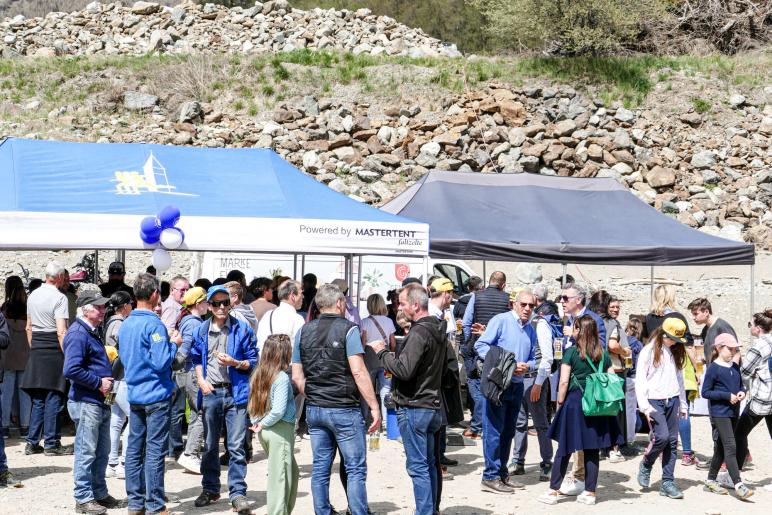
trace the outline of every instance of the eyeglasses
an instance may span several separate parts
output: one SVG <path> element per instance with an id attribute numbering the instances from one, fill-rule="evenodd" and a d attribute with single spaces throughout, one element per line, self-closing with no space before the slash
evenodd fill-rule
<path id="1" fill-rule="evenodd" d="M 183 293 L 189 290 L 189 287 L 184 287 L 182 288 L 173 288 L 173 290 L 183 292 Z"/>
<path id="2" fill-rule="evenodd" d="M 525 308 L 528 307 L 532 309 L 535 308 L 535 303 L 526 303 L 520 302 L 519 304 L 521 308 Z"/>
<path id="3" fill-rule="evenodd" d="M 578 295 L 572 296 L 563 295 L 560 297 L 561 301 L 566 302 L 570 299 L 578 297 Z"/>
<path id="4" fill-rule="evenodd" d="M 214 308 L 227 307 L 231 304 L 229 299 L 222 299 L 224 300 L 214 301 L 209 301 L 210 305 Z"/>

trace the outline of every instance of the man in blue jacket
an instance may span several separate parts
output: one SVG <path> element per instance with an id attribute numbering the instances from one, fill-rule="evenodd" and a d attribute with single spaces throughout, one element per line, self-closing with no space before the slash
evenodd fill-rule
<path id="1" fill-rule="evenodd" d="M 77 318 L 67 331 L 63 340 L 64 362 L 63 375 L 72 382 L 67 406 L 70 416 L 76 425 L 76 433 L 73 464 L 75 512 L 99 515 L 106 513 L 107 509 L 126 507 L 125 501 L 119 501 L 108 494 L 105 475 L 110 447 L 110 406 L 104 403 L 105 397 L 111 389 L 113 384 L 111 365 L 97 330 L 103 319 L 108 299 L 95 292 L 84 292 L 77 299 Z"/>
<path id="2" fill-rule="evenodd" d="M 128 496 L 128 515 L 154 514 L 166 511 L 164 495 L 164 460 L 168 445 L 171 411 L 171 398 L 174 387 L 172 376 L 172 366 L 180 338 L 174 342 L 170 341 L 166 328 L 154 311 L 160 300 L 160 284 L 155 276 L 145 273 L 138 276 L 133 285 L 137 306 L 125 320 L 119 329 L 120 353 L 124 368 L 130 406 L 129 436 L 125 461 L 126 488 Z"/>
<path id="3" fill-rule="evenodd" d="M 225 423 L 227 438 L 229 499 L 234 510 L 240 514 L 251 514 L 250 504 L 246 496 L 247 485 L 245 480 L 247 469 L 245 446 L 246 428 L 246 411 L 249 395 L 249 382 L 250 374 L 257 361 L 256 335 L 248 324 L 231 315 L 230 293 L 223 285 L 210 287 L 206 297 L 213 317 L 201 324 L 195 333 L 190 355 L 194 366 L 199 387 L 199 403 L 203 412 L 206 440 L 201 462 L 202 482 L 202 492 L 194 502 L 196 507 L 206 506 L 220 498 L 220 463 L 218 455 L 221 429 Z"/>

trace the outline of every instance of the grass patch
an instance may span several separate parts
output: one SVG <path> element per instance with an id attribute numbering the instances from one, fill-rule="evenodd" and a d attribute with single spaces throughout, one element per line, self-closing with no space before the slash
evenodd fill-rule
<path id="1" fill-rule="evenodd" d="M 702 114 L 709 112 L 712 108 L 712 104 L 708 101 L 701 98 L 695 97 L 691 99 L 694 108 L 697 113 Z"/>

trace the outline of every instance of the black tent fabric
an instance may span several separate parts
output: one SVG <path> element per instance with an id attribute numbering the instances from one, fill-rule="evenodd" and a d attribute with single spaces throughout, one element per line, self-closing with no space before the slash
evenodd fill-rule
<path id="1" fill-rule="evenodd" d="M 491 174 L 432 171 L 381 209 L 430 225 L 430 256 L 439 258 L 476 259 L 523 262 L 634 265 L 721 265 L 754 264 L 754 246 L 717 237 L 690 228 L 647 205 L 612 178 L 584 178 L 556 177 L 528 174 Z"/>

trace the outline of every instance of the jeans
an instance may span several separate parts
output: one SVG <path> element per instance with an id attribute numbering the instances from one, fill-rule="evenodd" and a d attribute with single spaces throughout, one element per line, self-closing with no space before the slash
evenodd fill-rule
<path id="1" fill-rule="evenodd" d="M 625 407 L 626 425 L 627 429 L 626 434 L 627 438 L 626 442 L 629 444 L 634 442 L 636 437 L 638 413 L 636 396 L 635 391 L 635 377 L 625 377 Z"/>
<path id="2" fill-rule="evenodd" d="M 184 445 L 182 435 L 181 423 L 185 413 L 185 396 L 179 388 L 175 388 L 172 395 L 171 418 L 169 434 L 169 446 L 167 455 L 175 457 L 183 452 Z M 178 374 L 176 371 L 174 374 L 175 383 Z"/>
<path id="3" fill-rule="evenodd" d="M 110 447 L 110 410 L 107 406 L 69 400 L 67 406 L 69 414 L 76 426 L 73 472 L 74 482 L 74 498 L 77 503 L 82 504 L 107 497 L 108 492 L 105 475 Z"/>
<path id="4" fill-rule="evenodd" d="M 739 419 L 735 431 L 735 435 L 737 447 L 737 457 L 739 470 L 742 470 L 748 453 L 748 435 L 761 420 L 765 420 L 771 439 L 772 437 L 772 414 L 763 416 L 757 415 L 751 411 L 747 406 Z"/>
<path id="5" fill-rule="evenodd" d="M 381 413 L 384 418 L 386 413 L 385 398 L 391 391 L 391 379 L 385 377 L 385 372 L 383 368 L 379 368 L 370 371 L 370 378 L 374 388 L 374 391 L 377 392 L 380 397 L 381 407 Z"/>
<path id="6" fill-rule="evenodd" d="M 484 398 L 481 392 L 481 380 L 478 378 L 471 378 L 467 380 L 467 386 L 469 394 L 472 400 L 472 404 L 471 417 L 469 430 L 479 435 L 482 431 L 483 421 Z"/>
<path id="7" fill-rule="evenodd" d="M 6 370 L 3 381 L 0 385 L 0 389 L 2 392 L 2 417 L 0 417 L 2 427 L 9 428 L 15 402 L 18 404 L 19 426 L 26 428 L 29 426 L 31 407 L 31 400 L 29 394 L 25 391 L 19 388 L 24 375 L 24 371 L 18 371 Z"/>
<path id="8" fill-rule="evenodd" d="M 652 468 L 654 463 L 661 453 L 662 457 L 663 467 L 662 481 L 674 480 L 674 470 L 677 457 L 678 431 L 678 420 L 680 408 L 680 397 L 676 396 L 669 399 L 659 400 L 649 399 L 651 406 L 656 410 L 651 416 L 651 427 L 650 442 L 643 455 L 643 463 L 648 468 Z"/>
<path id="9" fill-rule="evenodd" d="M 366 486 L 367 467 L 366 462 L 366 433 L 364 419 L 359 407 L 341 408 L 326 408 L 307 404 L 306 413 L 312 447 L 313 461 L 311 485 L 315 515 L 329 515 L 332 509 L 329 500 L 329 485 L 331 468 L 337 446 L 343 456 L 347 475 L 347 485 L 348 505 L 352 515 L 367 515 L 368 509 Z"/>
<path id="10" fill-rule="evenodd" d="M 188 455 L 199 456 L 204 438 L 204 425 L 203 418 L 197 407 L 197 398 L 199 389 L 194 370 L 184 372 L 178 372 L 176 378 L 178 388 L 183 392 L 189 407 L 189 414 L 187 440 L 185 446 L 184 453 Z"/>
<path id="11" fill-rule="evenodd" d="M 8 467 L 7 458 L 5 450 L 5 438 L 0 434 L 0 473 L 8 471 Z M 3 413 L 4 413 L 2 404 L 0 404 L 0 416 L 1 418 Z"/>
<path id="12" fill-rule="evenodd" d="M 587 449 L 580 453 L 576 453 L 576 460 L 583 459 L 582 465 L 583 475 L 582 479 L 574 478 L 585 482 L 585 491 L 594 493 L 596 491 L 599 474 L 599 449 Z M 569 461 L 573 455 L 565 454 L 559 458 L 555 465 L 552 469 L 550 481 L 550 488 L 553 490 L 559 490 L 567 471 Z"/>
<path id="13" fill-rule="evenodd" d="M 547 434 L 549 425 L 547 418 L 547 401 L 549 389 L 548 379 L 543 383 L 539 400 L 534 403 L 529 399 L 536 378 L 525 378 L 524 383 L 524 393 L 517 419 L 513 454 L 512 458 L 514 463 L 524 465 L 528 444 L 528 427 L 529 413 L 533 420 L 538 440 L 541 458 L 540 466 L 544 467 L 551 464 L 553 455 L 552 442 Z"/>
<path id="14" fill-rule="evenodd" d="M 514 382 L 501 394 L 501 406 L 496 406 L 485 398 L 484 404 L 483 427 L 483 447 L 485 467 L 483 473 L 483 480 L 507 479 L 508 475 L 507 462 L 515 432 L 516 421 L 523 395 L 524 387 L 523 382 Z"/>
<path id="15" fill-rule="evenodd" d="M 246 496 L 247 485 L 245 479 L 247 471 L 246 454 L 244 446 L 246 431 L 246 405 L 237 406 L 234 401 L 230 387 L 215 388 L 213 392 L 203 397 L 202 408 L 206 438 L 205 446 L 201 461 L 202 487 L 204 491 L 219 494 L 221 485 L 220 480 L 219 443 L 221 429 L 225 423 L 227 438 L 227 450 L 229 455 L 228 474 L 229 499 L 233 501 L 237 496 Z"/>
<path id="16" fill-rule="evenodd" d="M 693 450 L 691 444 L 691 422 L 690 417 L 687 413 L 687 418 L 680 418 L 680 416 L 678 420 L 679 430 L 679 434 L 681 442 L 682 450 L 683 454 L 693 454 Z M 687 396 L 688 399 L 688 393 Z"/>
<path id="17" fill-rule="evenodd" d="M 728 472 L 733 484 L 736 485 L 741 482 L 738 461 L 738 456 L 736 452 L 735 430 L 738 420 L 737 418 L 723 417 L 711 417 L 711 422 L 713 426 L 713 431 L 714 449 L 709 471 L 708 476 L 708 480 L 716 480 L 721 464 L 725 463 Z"/>
<path id="18" fill-rule="evenodd" d="M 171 397 L 162 401 L 146 405 L 130 405 L 129 436 L 125 462 L 125 481 L 128 498 L 128 509 L 138 511 L 144 509 L 149 513 L 155 513 L 165 509 L 164 492 L 165 457 L 168 447 L 171 407 Z"/>
<path id="19" fill-rule="evenodd" d="M 108 464 L 113 467 L 122 463 L 125 455 L 128 444 L 129 429 L 124 430 L 124 425 L 129 417 L 130 409 L 127 393 L 127 385 L 125 381 L 116 381 L 114 384 L 115 394 L 115 400 L 111 408 L 110 431 L 110 451 Z M 121 454 L 121 441 L 123 445 Z"/>
<path id="20" fill-rule="evenodd" d="M 61 433 L 61 428 L 59 420 L 59 415 L 64 408 L 64 394 L 54 390 L 33 389 L 29 390 L 32 401 L 32 405 L 29 430 L 27 438 L 27 443 L 31 445 L 38 445 L 41 439 L 45 440 L 44 447 L 47 449 L 55 448 L 60 445 Z"/>
<path id="21" fill-rule="evenodd" d="M 413 408 L 399 407 L 397 411 L 398 421 L 406 457 L 406 465 L 407 471 L 412 480 L 416 507 L 415 515 L 433 515 L 437 496 L 437 470 L 435 460 L 435 436 L 441 425 L 441 415 L 439 410 L 422 408 Z"/>

